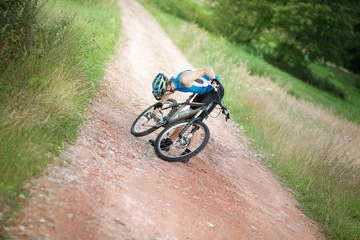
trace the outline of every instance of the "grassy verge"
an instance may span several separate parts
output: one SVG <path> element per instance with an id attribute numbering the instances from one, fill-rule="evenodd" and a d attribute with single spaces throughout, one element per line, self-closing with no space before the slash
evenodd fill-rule
<path id="1" fill-rule="evenodd" d="M 30 178 L 41 174 L 45 166 L 54 159 L 61 149 L 64 142 L 68 142 L 75 138 L 79 126 L 86 118 L 86 105 L 96 87 L 97 83 L 104 74 L 103 70 L 105 62 L 109 61 L 110 55 L 114 49 L 119 29 L 119 15 L 115 0 L 100 1 L 96 0 L 62 0 L 51 2 L 45 1 L 41 3 L 35 19 L 36 27 L 31 38 L 31 42 L 19 53 L 17 58 L 0 59 L 2 66 L 0 74 L 0 208 L 0 222 L 4 224 L 10 215 L 21 206 L 20 195 L 26 195 L 23 186 Z"/>
<path id="2" fill-rule="evenodd" d="M 244 58 L 243 50 L 234 45 L 230 44 L 223 39 L 212 35 L 195 25 L 163 13 L 148 5 L 150 10 L 164 28 L 168 34 L 195 66 L 202 66 L 211 65 L 222 78 L 227 91 L 225 102 L 230 107 L 233 119 L 240 125 L 244 126 L 248 136 L 254 139 L 254 147 L 264 154 L 264 163 L 279 175 L 284 184 L 293 189 L 295 197 L 300 201 L 300 208 L 309 216 L 319 222 L 329 239 L 360 239 L 360 164 L 359 160 L 360 152 L 360 129 L 357 124 L 341 119 L 326 111 L 306 101 L 299 99 L 288 93 L 293 86 L 281 88 L 266 76 L 272 76 L 282 85 L 286 86 L 287 76 L 283 73 L 274 70 L 269 66 L 252 57 Z M 254 66 L 263 72 L 262 77 L 252 75 Z M 297 87 L 310 88 L 299 82 Z M 314 98 L 312 88 L 309 98 Z M 324 105 L 327 102 L 324 96 Z"/>

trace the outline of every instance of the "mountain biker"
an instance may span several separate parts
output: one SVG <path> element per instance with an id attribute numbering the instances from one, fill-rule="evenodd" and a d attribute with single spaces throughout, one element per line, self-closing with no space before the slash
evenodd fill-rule
<path id="1" fill-rule="evenodd" d="M 163 107 L 163 105 L 172 93 L 176 91 L 185 92 L 197 93 L 197 94 L 193 101 L 202 103 L 209 104 L 214 101 L 218 101 L 222 99 L 224 95 L 224 88 L 220 82 L 220 78 L 216 76 L 212 68 L 213 67 L 205 67 L 195 70 L 185 70 L 170 78 L 170 81 L 164 74 L 160 73 L 154 78 L 152 85 L 153 90 L 152 92 L 154 96 L 159 102 L 155 104 L 154 108 L 156 112 Z M 183 129 L 179 126 L 169 138 L 162 140 L 161 147 L 163 150 L 170 149 L 170 147 L 176 139 L 178 134 Z M 183 155 L 191 152 L 191 141 L 188 147 L 181 155 Z M 207 112 L 209 113 L 217 106 L 214 103 Z M 196 132 L 192 138 L 194 143 L 198 137 Z M 199 117 L 202 119 L 206 116 L 203 112 Z M 154 141 L 150 140 L 150 144 L 154 145 Z M 189 161 L 188 159 L 181 161 L 185 163 Z"/>

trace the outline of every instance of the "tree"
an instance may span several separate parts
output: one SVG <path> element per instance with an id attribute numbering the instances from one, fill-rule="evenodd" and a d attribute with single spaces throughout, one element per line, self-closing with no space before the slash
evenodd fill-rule
<path id="1" fill-rule="evenodd" d="M 351 49 L 353 44 L 348 40 L 355 39 L 356 34 L 354 29 L 359 23 L 358 13 L 360 9 L 358 4 L 354 1 L 308 0 L 260 0 L 256 1 L 246 0 L 213 0 L 214 4 L 214 9 L 218 18 L 220 32 L 235 41 L 247 44 L 255 48 L 279 63 L 285 63 L 292 67 L 298 66 L 303 67 L 307 66 L 307 61 L 319 60 L 333 63 L 346 65 L 348 58 L 345 54 L 347 49 Z"/>

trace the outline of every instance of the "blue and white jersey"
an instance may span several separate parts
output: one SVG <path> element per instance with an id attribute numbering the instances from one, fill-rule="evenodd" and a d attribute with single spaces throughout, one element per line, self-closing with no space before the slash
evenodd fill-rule
<path id="1" fill-rule="evenodd" d="M 181 84 L 180 79 L 180 77 L 182 73 L 188 71 L 192 71 L 190 70 L 186 70 L 182 72 L 181 72 L 175 76 L 174 75 L 171 79 L 175 85 L 176 91 L 185 92 L 190 92 L 200 94 L 204 94 L 213 90 L 213 88 L 211 84 L 211 80 L 207 75 L 203 75 L 203 76 L 195 80 L 192 86 L 190 87 L 185 87 Z"/>

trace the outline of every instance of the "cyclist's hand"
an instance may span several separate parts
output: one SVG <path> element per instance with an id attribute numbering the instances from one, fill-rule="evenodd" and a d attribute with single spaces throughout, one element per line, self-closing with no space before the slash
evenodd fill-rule
<path id="1" fill-rule="evenodd" d="M 163 106 L 164 105 L 160 102 L 156 103 L 154 106 L 154 110 L 160 111 L 158 110 L 161 109 Z"/>
<path id="2" fill-rule="evenodd" d="M 226 122 L 229 118 L 230 120 L 230 114 L 229 110 L 225 107 L 223 107 L 222 112 L 225 116 L 225 117 Z"/>
<path id="3" fill-rule="evenodd" d="M 217 89 L 219 86 L 219 81 L 216 79 L 212 79 L 211 82 L 212 87 L 215 89 Z"/>

